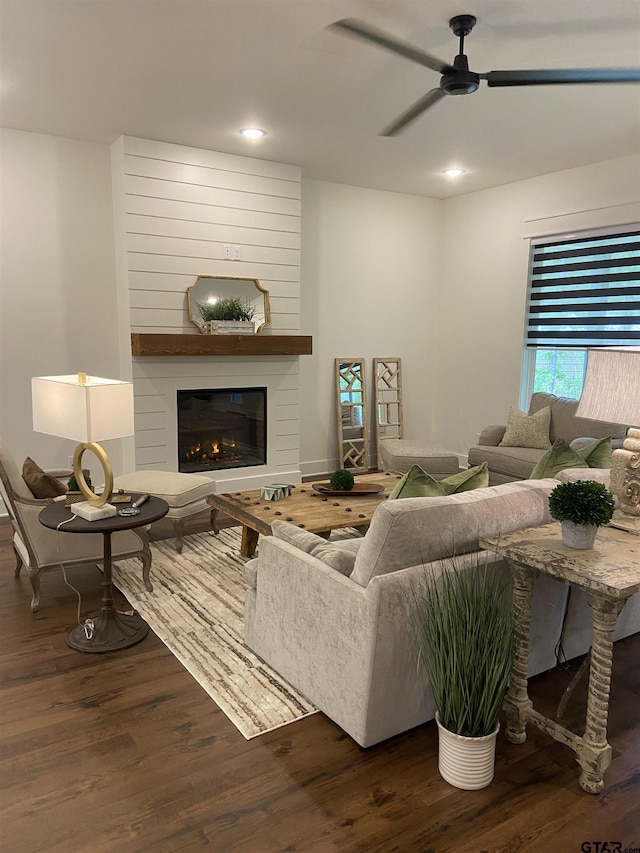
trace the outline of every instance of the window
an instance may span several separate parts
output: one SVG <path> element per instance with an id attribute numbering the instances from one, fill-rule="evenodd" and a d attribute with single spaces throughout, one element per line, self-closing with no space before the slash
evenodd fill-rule
<path id="1" fill-rule="evenodd" d="M 594 346 L 637 346 L 640 342 L 640 230 L 636 229 L 621 233 L 592 232 L 532 243 L 529 279 L 529 292 L 527 312 L 524 397 L 528 401 L 532 391 L 545 391 L 559 395 L 580 398 L 588 348 Z"/>
<path id="2" fill-rule="evenodd" d="M 579 398 L 581 393 L 586 365 L 586 350 L 539 349 L 534 352 L 535 362 L 534 366 L 533 391 L 544 391 L 560 396 Z"/>

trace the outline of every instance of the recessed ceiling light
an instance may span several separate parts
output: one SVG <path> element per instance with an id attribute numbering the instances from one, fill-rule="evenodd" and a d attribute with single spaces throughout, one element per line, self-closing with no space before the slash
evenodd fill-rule
<path id="1" fill-rule="evenodd" d="M 244 128 L 239 131 L 242 135 L 248 138 L 255 139 L 262 137 L 266 135 L 266 131 L 258 128 Z"/>
<path id="2" fill-rule="evenodd" d="M 443 173 L 449 177 L 455 178 L 460 176 L 464 174 L 465 170 L 460 168 L 449 168 L 444 170 L 443 169 Z"/>

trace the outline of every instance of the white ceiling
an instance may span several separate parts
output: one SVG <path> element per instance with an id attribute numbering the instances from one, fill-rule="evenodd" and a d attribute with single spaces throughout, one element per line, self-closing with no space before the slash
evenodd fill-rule
<path id="1" fill-rule="evenodd" d="M 393 139 L 377 134 L 440 80 L 437 73 L 374 46 L 325 29 L 338 18 L 356 17 L 451 63 L 459 45 L 447 24 L 452 15 L 470 12 L 479 22 L 465 43 L 471 69 L 480 72 L 503 69 L 640 66 L 640 0 L 474 0 L 467 5 L 457 0 L 349 0 L 0 0 L 0 123 L 5 127 L 108 143 L 123 134 L 301 165 L 305 177 L 441 198 L 640 152 L 640 84 L 587 85 L 487 89 L 485 82 L 474 95 L 445 98 Z M 240 137 L 237 129 L 250 125 L 266 128 L 268 136 L 256 143 Z M 467 170 L 455 183 L 440 170 L 455 163 Z"/>

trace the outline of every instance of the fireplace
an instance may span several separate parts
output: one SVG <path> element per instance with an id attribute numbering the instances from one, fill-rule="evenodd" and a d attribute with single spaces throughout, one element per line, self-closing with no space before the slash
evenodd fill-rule
<path id="1" fill-rule="evenodd" d="M 197 473 L 262 465 L 266 465 L 266 388 L 232 388 L 220 389 L 177 390 L 178 470 L 184 473 Z"/>

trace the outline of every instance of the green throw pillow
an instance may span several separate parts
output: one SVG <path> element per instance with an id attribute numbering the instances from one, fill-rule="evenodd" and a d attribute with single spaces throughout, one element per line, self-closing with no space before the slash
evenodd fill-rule
<path id="1" fill-rule="evenodd" d="M 540 479 L 548 477 L 554 477 L 559 471 L 569 468 L 611 468 L 612 452 L 610 438 L 604 438 L 595 441 L 577 450 L 570 447 L 564 439 L 557 439 L 552 446 L 537 463 L 530 474 L 530 479 Z"/>
<path id="2" fill-rule="evenodd" d="M 586 460 L 590 468 L 611 468 L 612 462 L 612 444 L 610 438 L 604 438 L 595 441 L 577 450 L 578 454 Z"/>
<path id="3" fill-rule="evenodd" d="M 399 480 L 389 496 L 389 500 L 412 497 L 434 497 L 443 496 L 474 489 L 489 486 L 489 477 L 488 466 L 486 462 L 475 467 L 457 473 L 441 481 L 436 480 L 419 466 L 415 465 Z"/>

